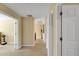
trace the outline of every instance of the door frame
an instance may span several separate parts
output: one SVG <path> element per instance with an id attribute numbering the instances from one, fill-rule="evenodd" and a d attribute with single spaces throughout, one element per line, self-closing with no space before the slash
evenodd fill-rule
<path id="1" fill-rule="evenodd" d="M 58 56 L 62 56 L 62 41 L 61 43 L 60 38 L 62 38 L 62 15 L 59 14 L 62 12 L 62 3 L 58 3 L 57 6 L 57 46 L 58 44 L 57 49 L 58 47 L 57 52 L 58 50 L 57 54 Z"/>
<path id="2" fill-rule="evenodd" d="M 51 50 L 52 44 L 51 46 L 52 42 L 52 34 L 51 36 L 52 32 L 52 27 L 51 29 L 52 23 L 52 19 L 54 18 L 50 17 L 54 14 L 53 13 L 49 13 L 46 20 L 46 26 L 45 24 L 46 28 L 45 31 L 46 29 L 45 34 L 46 38 L 45 36 L 46 42 L 47 54 L 47 56 L 52 56 L 52 51 Z"/>

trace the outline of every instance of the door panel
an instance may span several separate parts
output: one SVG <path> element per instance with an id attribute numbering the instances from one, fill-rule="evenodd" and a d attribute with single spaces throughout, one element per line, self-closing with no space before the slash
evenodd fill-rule
<path id="1" fill-rule="evenodd" d="M 62 46 L 62 55 L 67 56 L 79 56 L 79 9 L 78 5 L 63 5 L 62 8 L 62 14 L 63 12 L 62 19 L 62 35 L 63 39 Z"/>

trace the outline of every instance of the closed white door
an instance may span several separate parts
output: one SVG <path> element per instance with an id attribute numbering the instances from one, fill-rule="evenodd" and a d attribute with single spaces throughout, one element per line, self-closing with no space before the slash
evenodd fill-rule
<path id="1" fill-rule="evenodd" d="M 63 5 L 62 8 L 62 14 L 63 12 L 62 17 L 62 35 L 63 39 L 62 44 L 62 55 L 65 56 L 79 56 L 79 5 Z"/>

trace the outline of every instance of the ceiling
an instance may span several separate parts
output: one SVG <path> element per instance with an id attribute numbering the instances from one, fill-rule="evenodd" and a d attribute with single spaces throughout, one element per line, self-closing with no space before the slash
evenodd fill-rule
<path id="1" fill-rule="evenodd" d="M 49 9 L 49 8 L 51 4 L 49 3 L 4 3 L 4 5 L 5 5 L 9 8 L 10 8 L 20 15 L 23 16 L 27 17 L 25 16 L 30 15 L 31 15 L 36 18 L 41 18 L 45 16 L 47 16 Z"/>

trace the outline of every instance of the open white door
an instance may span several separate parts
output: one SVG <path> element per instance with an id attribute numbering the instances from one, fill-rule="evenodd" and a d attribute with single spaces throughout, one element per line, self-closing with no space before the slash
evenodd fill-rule
<path id="1" fill-rule="evenodd" d="M 18 29 L 19 31 L 18 20 L 15 20 L 14 27 L 14 47 L 15 49 L 19 49 L 19 32 Z"/>
<path id="2" fill-rule="evenodd" d="M 1 11 L 0 10 L 0 14 L 6 18 L 9 19 L 14 20 L 14 49 L 19 49 L 21 46 L 21 42 L 20 44 L 21 40 L 19 38 L 20 34 L 19 36 L 19 25 L 20 27 L 19 21 L 15 18 L 12 17 Z"/>
<path id="3" fill-rule="evenodd" d="M 63 39 L 62 44 L 62 55 L 67 56 L 79 56 L 79 5 L 63 5 L 62 8 L 62 14 L 63 12 L 62 17 L 62 35 Z"/>

